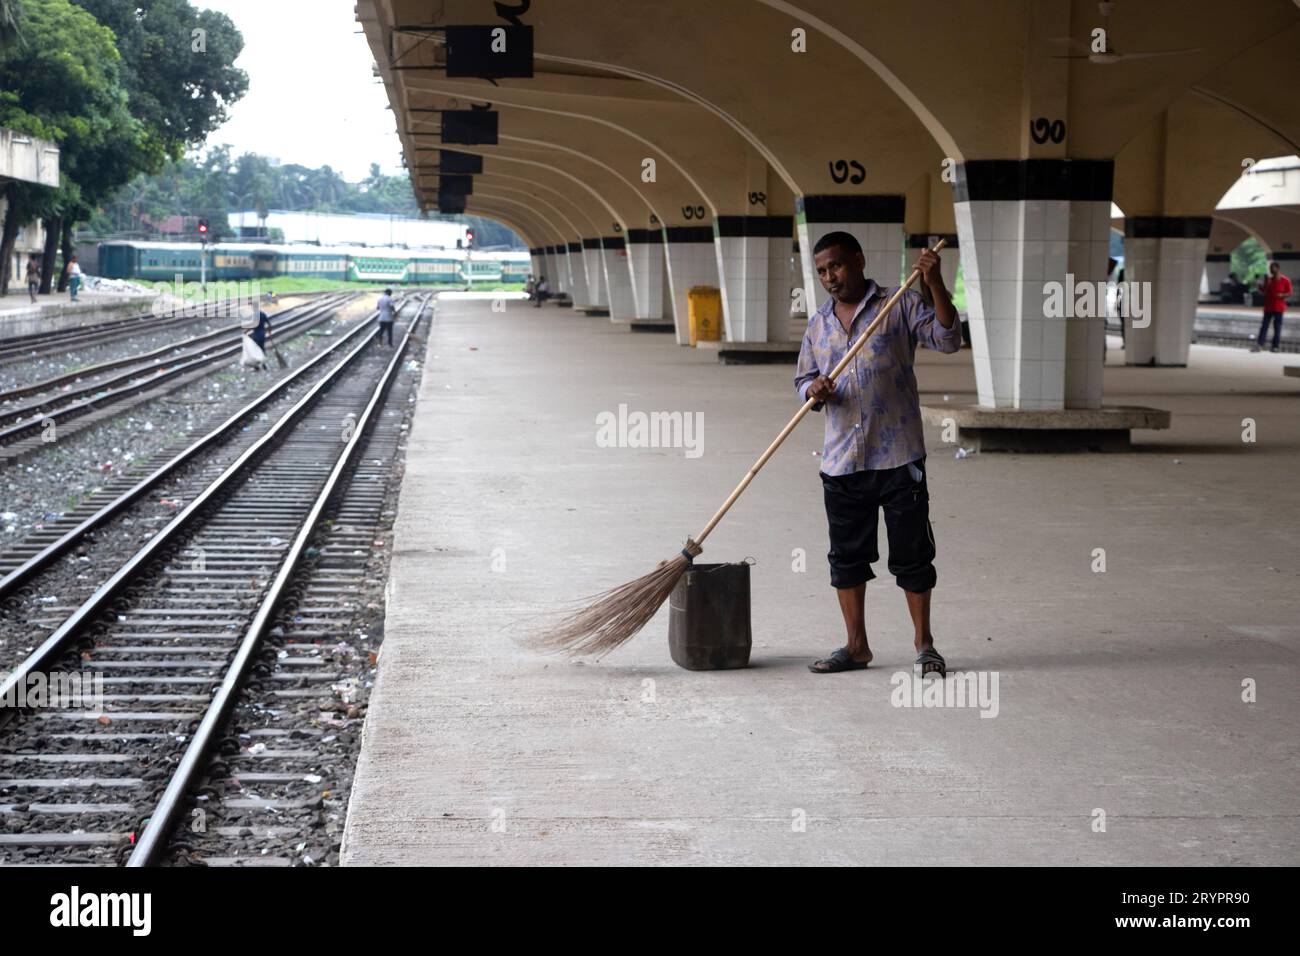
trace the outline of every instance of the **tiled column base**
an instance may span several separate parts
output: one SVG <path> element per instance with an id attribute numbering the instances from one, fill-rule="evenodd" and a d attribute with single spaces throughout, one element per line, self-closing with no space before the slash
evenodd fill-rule
<path id="1" fill-rule="evenodd" d="M 767 342 L 774 333 L 781 342 L 786 339 L 789 322 L 789 258 L 792 242 L 793 220 L 787 216 L 722 216 L 715 221 L 715 248 L 721 285 L 726 339 L 732 342 Z"/>
<path id="2" fill-rule="evenodd" d="M 583 254 L 581 242 L 573 242 L 566 245 L 570 276 L 572 285 L 571 296 L 574 306 L 580 308 L 588 305 L 589 299 L 585 260 Z"/>
<path id="3" fill-rule="evenodd" d="M 677 342 L 681 345 L 689 345 L 689 290 L 696 286 L 710 286 L 719 289 L 718 259 L 715 249 L 713 230 L 708 227 L 688 226 L 684 227 L 669 227 L 665 230 L 667 241 L 665 248 L 668 280 L 671 291 L 670 298 Z"/>
<path id="4" fill-rule="evenodd" d="M 558 292 L 560 279 L 559 274 L 559 269 L 554 246 L 545 246 L 543 258 L 544 266 L 543 274 L 548 281 L 551 292 Z"/>
<path id="5" fill-rule="evenodd" d="M 1204 271 L 1209 296 L 1216 297 L 1223 282 L 1227 280 L 1231 267 L 1231 254 L 1207 254 L 1205 258 Z"/>
<path id="6" fill-rule="evenodd" d="M 1104 294 L 1098 299 L 1096 283 L 1105 281 L 1108 248 L 1112 165 L 1109 161 L 1034 160 L 1024 161 L 972 161 L 959 167 L 955 190 L 955 207 L 980 405 L 988 408 L 1045 409 L 1100 408 L 1104 341 Z M 1091 304 L 1077 294 L 1085 282 L 1094 284 Z"/>
<path id="7" fill-rule="evenodd" d="M 864 250 L 866 276 L 885 286 L 893 287 L 900 283 L 903 266 L 904 237 L 903 226 L 905 199 L 900 195 L 809 195 L 796 198 L 796 216 L 805 300 L 809 315 L 821 306 L 828 297 L 816 275 L 813 250 L 823 236 L 834 231 L 845 231 L 855 236 Z"/>
<path id="8" fill-rule="evenodd" d="M 582 241 L 584 261 L 588 287 L 588 300 L 587 307 L 595 310 L 608 308 L 609 299 L 604 272 L 602 245 L 599 238 L 584 238 Z"/>
<path id="9" fill-rule="evenodd" d="M 1143 296 L 1149 312 L 1142 320 L 1125 318 L 1125 362 L 1131 365 L 1185 366 L 1187 362 L 1212 219 L 1208 217 L 1128 217 L 1125 222 L 1125 281 L 1148 284 L 1149 294 Z M 1145 322 L 1145 327 L 1138 328 L 1137 321 Z"/>
<path id="10" fill-rule="evenodd" d="M 610 317 L 616 319 L 636 318 L 635 301 L 632 288 L 632 280 L 625 240 L 620 236 L 602 237 L 602 258 L 609 304 Z"/>
<path id="11" fill-rule="evenodd" d="M 664 259 L 663 233 L 661 229 L 629 230 L 627 237 L 627 253 L 631 274 L 636 317 L 644 319 L 660 319 L 664 317 L 663 285 Z"/>

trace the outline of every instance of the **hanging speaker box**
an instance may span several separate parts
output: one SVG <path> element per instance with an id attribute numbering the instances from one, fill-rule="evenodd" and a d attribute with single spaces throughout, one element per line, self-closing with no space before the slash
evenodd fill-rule
<path id="1" fill-rule="evenodd" d="M 465 212 L 466 206 L 466 196 L 462 194 L 451 194 L 440 192 L 438 194 L 438 206 L 439 212 L 446 214 L 460 214 Z"/>
<path id="2" fill-rule="evenodd" d="M 439 169 L 444 174 L 481 174 L 483 170 L 483 157 L 474 154 L 444 149 L 439 151 Z"/>
<path id="3" fill-rule="evenodd" d="M 498 141 L 498 129 L 499 113 L 489 110 L 451 110 L 442 112 L 442 142 L 451 144 L 474 145 L 482 144 L 495 145 Z"/>
<path id="4" fill-rule="evenodd" d="M 468 175 L 449 175 L 444 171 L 440 177 L 439 186 L 440 194 L 467 196 L 473 193 L 473 177 Z"/>
<path id="5" fill-rule="evenodd" d="M 486 26 L 446 26 L 446 75 L 450 78 L 533 78 L 533 29 L 531 25 L 507 26 L 490 25 Z"/>

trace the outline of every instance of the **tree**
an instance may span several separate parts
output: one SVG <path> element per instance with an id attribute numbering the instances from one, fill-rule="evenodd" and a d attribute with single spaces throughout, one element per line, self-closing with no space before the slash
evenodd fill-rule
<path id="1" fill-rule="evenodd" d="M 76 216 L 142 168 L 144 140 L 142 128 L 126 108 L 127 98 L 118 73 L 119 58 L 111 32 L 83 10 L 64 0 L 23 0 L 23 42 L 6 44 L 0 51 L 0 125 L 57 143 L 61 148 L 61 186 L 56 191 L 31 184 L 9 183 L 5 189 L 9 202 L 0 236 L 0 293 L 6 289 L 13 244 L 18 228 L 35 217 L 62 211 L 65 216 Z"/>
<path id="2" fill-rule="evenodd" d="M 180 160 L 186 148 L 199 145 L 227 120 L 228 108 L 248 91 L 248 74 L 232 65 L 243 49 L 243 38 L 226 15 L 208 10 L 198 10 L 185 0 L 72 0 L 113 31 L 122 57 L 122 80 L 128 92 L 131 112 L 144 125 L 151 161 L 148 172 L 157 172 L 165 159 Z"/>
<path id="3" fill-rule="evenodd" d="M 0 0 L 0 50 L 14 43 L 21 42 L 21 15 L 22 9 L 20 0 Z"/>

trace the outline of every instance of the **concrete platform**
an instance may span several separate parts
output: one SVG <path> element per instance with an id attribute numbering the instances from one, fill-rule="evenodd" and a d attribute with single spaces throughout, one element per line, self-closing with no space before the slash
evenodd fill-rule
<path id="1" fill-rule="evenodd" d="M 999 681 L 996 718 L 969 708 L 893 707 L 893 674 L 910 674 L 913 655 L 904 599 L 881 561 L 867 599 L 874 668 L 844 675 L 814 676 L 804 666 L 841 643 L 841 626 L 825 568 L 826 531 L 818 469 L 822 422 L 803 422 L 706 543 L 703 561 L 753 559 L 753 667 L 743 671 L 687 672 L 670 663 L 665 611 L 634 641 L 598 662 L 536 657 L 511 641 L 560 605 L 645 572 L 698 530 L 797 406 L 788 366 L 721 366 L 663 336 L 630 336 L 571 312 L 538 314 L 511 301 L 505 314 L 488 314 L 489 304 L 444 301 L 433 326 L 401 498 L 384 642 L 346 827 L 343 858 L 347 864 L 1300 864 L 1300 779 L 1296 758 L 1300 629 L 1295 613 L 1300 496 L 1288 493 L 1300 455 L 1294 384 L 1280 375 L 1281 357 L 1194 345 L 1188 370 L 1106 367 L 1107 403 L 1169 408 L 1169 430 L 1139 433 L 1132 453 L 1102 456 L 978 455 L 962 459 L 928 427 L 931 515 L 938 552 L 933 629 L 952 669 Z M 703 414 L 702 446 L 600 447 L 597 416 L 618 416 L 619 409 Z M 917 371 L 926 404 L 975 402 L 970 355 L 921 352 Z M 1256 422 L 1256 442 L 1241 440 L 1246 417 Z M 1243 682 L 1253 682 L 1257 702 L 1243 702 Z"/>
<path id="2" fill-rule="evenodd" d="M 715 354 L 719 364 L 789 364 L 797 362 L 801 344 L 799 341 L 781 342 L 754 342 L 698 341 L 695 347 L 698 351 Z"/>
<path id="3" fill-rule="evenodd" d="M 11 283 L 9 296 L 0 297 L 0 338 L 84 325 L 148 312 L 155 299 L 154 295 L 137 295 L 118 293 L 100 293 L 80 292 L 76 303 L 72 303 L 65 292 L 39 296 L 35 306 L 31 303 L 25 288 L 20 291 Z"/>
<path id="4" fill-rule="evenodd" d="M 1135 406 L 1104 406 L 1099 409 L 1022 410 L 1016 409 L 995 409 L 974 405 L 946 405 L 922 405 L 922 418 L 925 423 L 942 427 L 950 420 L 957 428 L 957 444 L 972 451 L 1049 452 L 1059 453 L 1085 451 L 1125 451 L 1131 447 L 1132 429 L 1160 430 L 1170 428 L 1170 413 L 1166 410 Z"/>

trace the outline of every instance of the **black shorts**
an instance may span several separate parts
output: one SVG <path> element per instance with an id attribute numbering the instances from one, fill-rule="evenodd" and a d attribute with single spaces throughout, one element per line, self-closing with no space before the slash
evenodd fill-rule
<path id="1" fill-rule="evenodd" d="M 854 588 L 874 578 L 871 564 L 879 559 L 877 529 L 879 508 L 883 507 L 889 548 L 889 571 L 895 576 L 898 586 L 909 592 L 924 593 L 934 587 L 938 576 L 933 564 L 936 552 L 933 534 L 928 515 L 928 492 L 924 458 L 893 469 L 861 471 L 841 476 L 821 475 L 830 536 L 829 561 L 832 587 Z"/>

